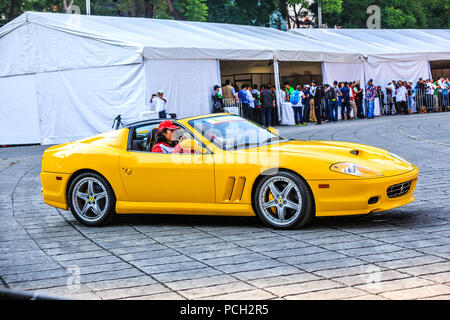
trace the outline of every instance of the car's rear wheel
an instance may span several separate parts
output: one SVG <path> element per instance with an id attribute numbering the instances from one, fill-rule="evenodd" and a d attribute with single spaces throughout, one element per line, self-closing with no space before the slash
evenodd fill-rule
<path id="1" fill-rule="evenodd" d="M 257 184 L 253 198 L 253 203 L 256 213 L 265 224 L 271 227 L 279 229 L 293 229 L 302 227 L 309 223 L 314 215 L 314 202 L 312 193 L 305 181 L 293 173 L 285 171 L 281 171 L 274 174 L 265 176 Z"/>
<path id="2" fill-rule="evenodd" d="M 91 172 L 78 175 L 71 183 L 68 194 L 68 202 L 70 210 L 76 219 L 83 224 L 90 226 L 101 226 L 112 222 L 115 215 L 115 203 L 116 201 L 114 193 L 110 185 L 101 175 Z"/>

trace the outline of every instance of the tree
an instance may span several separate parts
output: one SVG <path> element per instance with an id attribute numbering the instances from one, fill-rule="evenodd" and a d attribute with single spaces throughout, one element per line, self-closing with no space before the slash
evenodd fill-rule
<path id="1" fill-rule="evenodd" d="M 322 4 L 323 23 L 328 27 L 365 28 L 368 15 L 366 11 L 368 6 L 375 4 L 381 7 L 381 28 L 450 28 L 450 0 L 416 0 L 412 1 L 396 0 L 250 0 L 102 0 L 91 0 L 91 14 L 96 15 L 131 16 L 141 17 L 216 22 L 264 26 L 268 26 L 275 15 L 286 21 L 288 28 L 302 26 L 306 24 L 316 25 L 317 5 L 318 1 Z M 0 26 L 15 18 L 26 11 L 67 12 L 72 4 L 80 7 L 81 13 L 85 13 L 85 0 L 0 0 Z M 313 16 L 312 22 L 305 20 L 307 16 Z M 283 23 L 278 23 L 279 28 Z"/>
<path id="2" fill-rule="evenodd" d="M 222 1 L 212 0 L 207 0 L 206 3 L 208 7 L 209 15 L 208 13 L 207 21 L 213 22 L 251 25 L 262 26 L 268 26 L 270 21 L 271 14 L 279 8 L 279 0 L 226 0 Z"/>
<path id="3" fill-rule="evenodd" d="M 329 27 L 338 26 L 346 28 L 366 28 L 366 23 L 368 16 L 366 12 L 367 7 L 373 4 L 378 5 L 381 9 L 381 28 L 450 28 L 450 21 L 448 18 L 450 14 L 450 0 L 418 0 L 412 1 L 390 0 L 346 0 L 342 2 L 342 9 L 340 13 L 330 12 L 324 13 L 324 20 Z"/>
<path id="4" fill-rule="evenodd" d="M 173 4 L 173 8 L 171 11 L 170 7 L 169 2 L 173 2 L 170 0 L 166 0 L 169 11 L 172 17 L 179 20 L 200 21 L 205 21 L 208 14 L 208 7 L 205 0 L 193 0 L 177 1 Z"/>
<path id="5" fill-rule="evenodd" d="M 69 5 L 67 5 L 67 1 L 65 0 L 63 0 L 63 9 L 65 13 L 71 13 L 72 11 L 72 7 L 74 3 L 74 0 L 70 0 Z"/>
<path id="6" fill-rule="evenodd" d="M 183 1 L 179 0 L 100 0 L 96 0 L 95 4 L 91 4 L 91 10 L 92 14 L 114 15 L 123 16 L 142 17 L 168 19 L 199 21 L 205 21 L 208 13 L 208 9 L 205 0 L 187 0 Z"/>
<path id="7" fill-rule="evenodd" d="M 298 28 L 305 25 L 317 26 L 318 21 L 313 21 L 307 18 L 307 16 L 312 16 L 317 17 L 318 7 L 318 2 L 321 1 L 322 13 L 327 14 L 337 14 L 341 13 L 342 9 L 343 0 L 318 0 L 312 2 L 308 0 L 286 0 L 284 1 L 280 1 L 280 5 L 285 16 L 287 21 L 287 25 L 288 29 L 294 27 Z"/>

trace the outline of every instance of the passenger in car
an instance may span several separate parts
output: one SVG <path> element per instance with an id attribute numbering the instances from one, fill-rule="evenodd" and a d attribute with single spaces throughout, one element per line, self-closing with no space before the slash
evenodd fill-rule
<path id="1" fill-rule="evenodd" d="M 179 143 L 182 139 L 182 136 L 179 140 L 175 132 L 179 127 L 175 125 L 169 120 L 165 120 L 160 123 L 155 139 L 155 143 L 152 149 L 152 152 L 167 153 L 181 153 L 181 147 Z"/>

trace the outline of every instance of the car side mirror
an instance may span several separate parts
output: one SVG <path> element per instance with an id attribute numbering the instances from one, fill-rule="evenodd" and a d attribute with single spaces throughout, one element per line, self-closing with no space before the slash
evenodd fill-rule
<path id="1" fill-rule="evenodd" d="M 197 140 L 193 139 L 184 139 L 181 143 L 180 141 L 180 146 L 183 150 L 187 150 L 194 151 L 194 153 L 206 154 L 206 150 L 201 146 Z"/>
<path id="2" fill-rule="evenodd" d="M 272 133 L 276 135 L 278 135 L 279 134 L 277 129 L 276 129 L 272 127 L 268 127 L 268 130 Z"/>

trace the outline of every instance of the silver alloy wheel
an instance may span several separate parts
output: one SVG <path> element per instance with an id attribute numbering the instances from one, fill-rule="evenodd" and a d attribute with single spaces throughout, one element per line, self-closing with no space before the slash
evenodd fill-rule
<path id="1" fill-rule="evenodd" d="M 85 220 L 93 222 L 97 221 L 104 216 L 108 209 L 109 197 L 105 187 L 99 180 L 93 177 L 86 177 L 77 182 L 72 192 L 72 199 L 73 207 L 79 217 Z"/>
<path id="2" fill-rule="evenodd" d="M 258 197 L 258 204 L 265 218 L 272 224 L 279 227 L 288 226 L 294 221 L 296 220 L 301 213 L 302 207 L 302 197 L 298 186 L 294 181 L 286 177 L 278 176 L 274 176 L 266 181 L 261 188 Z"/>

